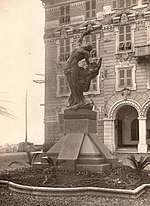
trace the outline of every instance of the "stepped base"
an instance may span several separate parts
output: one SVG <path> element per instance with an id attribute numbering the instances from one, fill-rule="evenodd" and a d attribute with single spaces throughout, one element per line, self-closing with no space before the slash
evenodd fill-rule
<path id="1" fill-rule="evenodd" d="M 95 172 L 99 171 L 100 172 L 107 170 L 105 169 L 113 168 L 118 166 L 118 158 L 114 157 L 110 152 L 108 148 L 101 141 L 96 134 L 97 131 L 96 126 L 97 124 L 96 119 L 97 115 L 96 112 L 87 110 L 86 109 L 82 109 L 75 111 L 68 109 L 64 111 L 64 116 L 65 134 L 56 144 L 47 151 L 47 155 L 54 159 L 57 159 L 58 161 L 65 160 L 66 162 L 65 167 L 64 165 L 65 170 L 70 170 L 72 171 L 77 170 Z"/>
<path id="2" fill-rule="evenodd" d="M 97 164 L 95 165 L 103 164 L 105 161 L 105 159 L 99 156 L 99 157 L 84 156 L 80 156 L 77 161 L 77 164 L 89 164 L 94 165 Z"/>
<path id="3" fill-rule="evenodd" d="M 93 164 L 76 164 L 76 171 L 86 171 L 94 173 L 103 172 L 109 169 L 110 169 L 110 164 L 95 164 L 97 165 Z"/>

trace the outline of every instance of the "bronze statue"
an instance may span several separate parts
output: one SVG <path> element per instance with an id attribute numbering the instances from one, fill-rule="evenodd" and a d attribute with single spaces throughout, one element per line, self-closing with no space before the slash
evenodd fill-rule
<path id="1" fill-rule="evenodd" d="M 69 85 L 71 93 L 69 98 L 68 100 L 69 104 L 69 108 L 72 109 L 76 110 L 80 108 L 84 108 L 91 109 L 94 107 L 91 104 L 86 102 L 84 96 L 83 97 L 83 92 L 87 92 L 89 90 L 91 81 L 94 78 L 98 75 L 100 67 L 101 67 L 102 58 L 101 57 L 98 63 L 94 62 L 90 63 L 89 58 L 90 51 L 92 51 L 92 46 L 89 44 L 85 45 L 80 45 L 72 51 L 72 52 L 67 62 L 67 65 L 64 71 L 65 76 L 66 75 Z M 91 30 L 87 30 L 82 36 L 79 40 L 78 43 L 82 44 L 83 37 L 89 34 L 90 34 Z M 81 60 L 85 60 L 86 67 L 79 66 Z"/>

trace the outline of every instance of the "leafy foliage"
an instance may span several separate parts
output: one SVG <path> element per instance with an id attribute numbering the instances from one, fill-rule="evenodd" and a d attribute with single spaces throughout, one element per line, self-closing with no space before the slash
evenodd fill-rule
<path id="1" fill-rule="evenodd" d="M 10 118 L 15 118 L 15 116 L 8 112 L 6 108 L 2 106 L 0 106 L 0 115 L 6 116 Z"/>
<path id="2" fill-rule="evenodd" d="M 150 164 L 150 156 L 146 157 L 141 156 L 139 160 L 136 159 L 134 155 L 131 155 L 131 156 L 127 158 L 131 161 L 132 165 L 138 174 L 139 174 L 144 170 L 146 166 Z"/>

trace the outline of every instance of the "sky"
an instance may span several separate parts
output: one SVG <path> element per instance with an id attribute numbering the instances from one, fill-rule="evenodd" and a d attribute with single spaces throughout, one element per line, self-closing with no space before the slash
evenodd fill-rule
<path id="1" fill-rule="evenodd" d="M 44 9 L 40 0 L 0 0 L 0 75 L 0 107 L 5 107 L 11 114 L 16 117 L 12 118 L 0 115 L 0 145 L 7 143 L 12 144 L 12 143 L 16 144 L 25 140 L 25 102 L 26 90 L 28 94 L 27 97 L 27 133 L 28 141 L 35 143 L 44 143 L 44 107 L 39 105 L 44 103 L 44 84 L 37 84 L 32 81 L 36 79 L 44 79 L 43 77 L 36 74 L 44 74 L 44 43 L 43 39 L 44 31 Z"/>

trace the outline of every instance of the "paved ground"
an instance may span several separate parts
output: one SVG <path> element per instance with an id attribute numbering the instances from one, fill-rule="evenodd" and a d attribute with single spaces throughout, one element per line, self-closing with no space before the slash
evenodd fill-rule
<path id="1" fill-rule="evenodd" d="M 148 191 L 142 195 L 137 199 L 116 198 L 104 197 L 96 197 L 90 196 L 84 195 L 86 196 L 66 197 L 44 197 L 28 195 L 23 195 L 7 190 L 7 188 L 0 188 L 0 206 L 60 206 L 112 206 L 149 206 L 150 204 L 150 190 L 146 190 Z M 8 168 L 9 163 L 10 163 L 15 160 L 20 161 L 26 162 L 27 161 L 26 154 L 24 153 L 18 153 L 12 154 L 6 153 L 8 154 L 0 154 L 0 171 Z M 130 155 L 128 154 L 117 154 L 120 160 L 123 160 L 123 164 L 127 164 L 128 166 L 130 163 L 128 159 L 126 158 Z M 136 154 L 136 157 L 139 158 L 141 154 Z"/>

